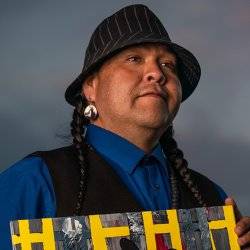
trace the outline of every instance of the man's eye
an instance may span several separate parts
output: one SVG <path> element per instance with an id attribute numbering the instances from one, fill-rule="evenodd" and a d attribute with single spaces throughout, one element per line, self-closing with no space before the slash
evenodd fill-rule
<path id="1" fill-rule="evenodd" d="M 172 71 L 176 71 L 176 66 L 174 64 L 170 63 L 161 63 L 162 67 L 165 68 L 171 69 Z"/>
<path id="2" fill-rule="evenodd" d="M 127 59 L 127 60 L 131 62 L 139 62 L 143 59 L 141 57 L 137 56 L 132 56 Z"/>

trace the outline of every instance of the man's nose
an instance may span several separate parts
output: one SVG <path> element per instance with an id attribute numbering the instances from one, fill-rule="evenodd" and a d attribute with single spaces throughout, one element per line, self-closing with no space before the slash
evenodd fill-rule
<path id="1" fill-rule="evenodd" d="M 160 65 L 156 62 L 149 62 L 151 63 L 147 63 L 146 66 L 144 78 L 145 82 L 152 83 L 157 83 L 161 85 L 164 85 L 166 81 L 166 74 L 165 76 Z"/>

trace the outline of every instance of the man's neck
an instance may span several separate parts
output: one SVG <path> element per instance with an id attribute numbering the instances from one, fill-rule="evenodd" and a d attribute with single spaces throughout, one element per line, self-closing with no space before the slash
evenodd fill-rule
<path id="1" fill-rule="evenodd" d="M 148 153 L 152 151 L 152 150 L 156 145 L 159 141 L 159 139 L 162 133 L 160 133 L 160 129 L 155 129 L 135 126 L 127 125 L 126 127 L 122 126 L 111 126 L 100 124 L 97 122 L 93 122 L 94 125 L 98 126 L 114 133 L 124 138 L 135 145 L 141 149 L 146 153 Z"/>

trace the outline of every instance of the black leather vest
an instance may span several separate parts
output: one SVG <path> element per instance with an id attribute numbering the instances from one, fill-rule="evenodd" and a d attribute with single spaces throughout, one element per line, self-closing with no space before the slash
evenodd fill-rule
<path id="1" fill-rule="evenodd" d="M 88 177 L 87 188 L 84 203 L 81 214 L 83 215 L 113 213 L 135 211 L 140 211 L 144 210 L 139 204 L 117 175 L 109 164 L 98 154 L 92 150 L 87 150 L 86 154 L 89 167 L 88 172 Z M 32 154 L 43 158 L 48 167 L 52 178 L 57 204 L 57 217 L 70 216 L 74 213 L 77 200 L 77 195 L 79 188 L 79 170 L 76 149 L 72 146 L 70 146 L 49 151 L 44 151 L 36 152 Z M 213 182 L 206 177 L 190 169 L 192 178 L 194 180 L 202 194 L 208 206 L 219 206 L 224 204 Z M 179 208 L 186 208 L 199 207 L 199 205 L 180 177 L 178 176 L 179 202 Z"/>

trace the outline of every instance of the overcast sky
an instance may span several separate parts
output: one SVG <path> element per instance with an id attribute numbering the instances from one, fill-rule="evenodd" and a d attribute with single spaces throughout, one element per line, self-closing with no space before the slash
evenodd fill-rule
<path id="1" fill-rule="evenodd" d="M 12 164 L 26 155 L 36 150 L 43 150 L 63 146 L 68 143 L 58 135 L 70 135 L 69 124 L 71 119 L 72 109 L 64 100 L 64 91 L 71 81 L 81 72 L 84 56 L 84 52 L 91 34 L 97 25 L 107 16 L 124 6 L 131 3 L 143 3 L 147 5 L 157 14 L 169 33 L 172 40 L 193 52 L 199 61 L 202 69 L 202 75 L 198 87 L 191 97 L 183 103 L 175 121 L 176 138 L 188 161 L 190 167 L 205 174 L 224 188 L 227 193 L 235 198 L 239 206 L 244 213 L 250 215 L 249 177 L 250 173 L 250 134 L 249 129 L 250 117 L 249 113 L 250 103 L 249 65 L 250 61 L 250 0 L 191 0 L 187 1 L 183 0 L 126 1 L 116 0 L 111 1 L 83 0 L 68 1 L 64 0 L 46 1 L 14 0 L 0 2 L 0 28 L 1 32 L 0 47 L 0 79 L 1 83 L 0 112 L 1 121 L 0 125 L 1 139 L 1 145 L 0 170 L 4 170 Z"/>

